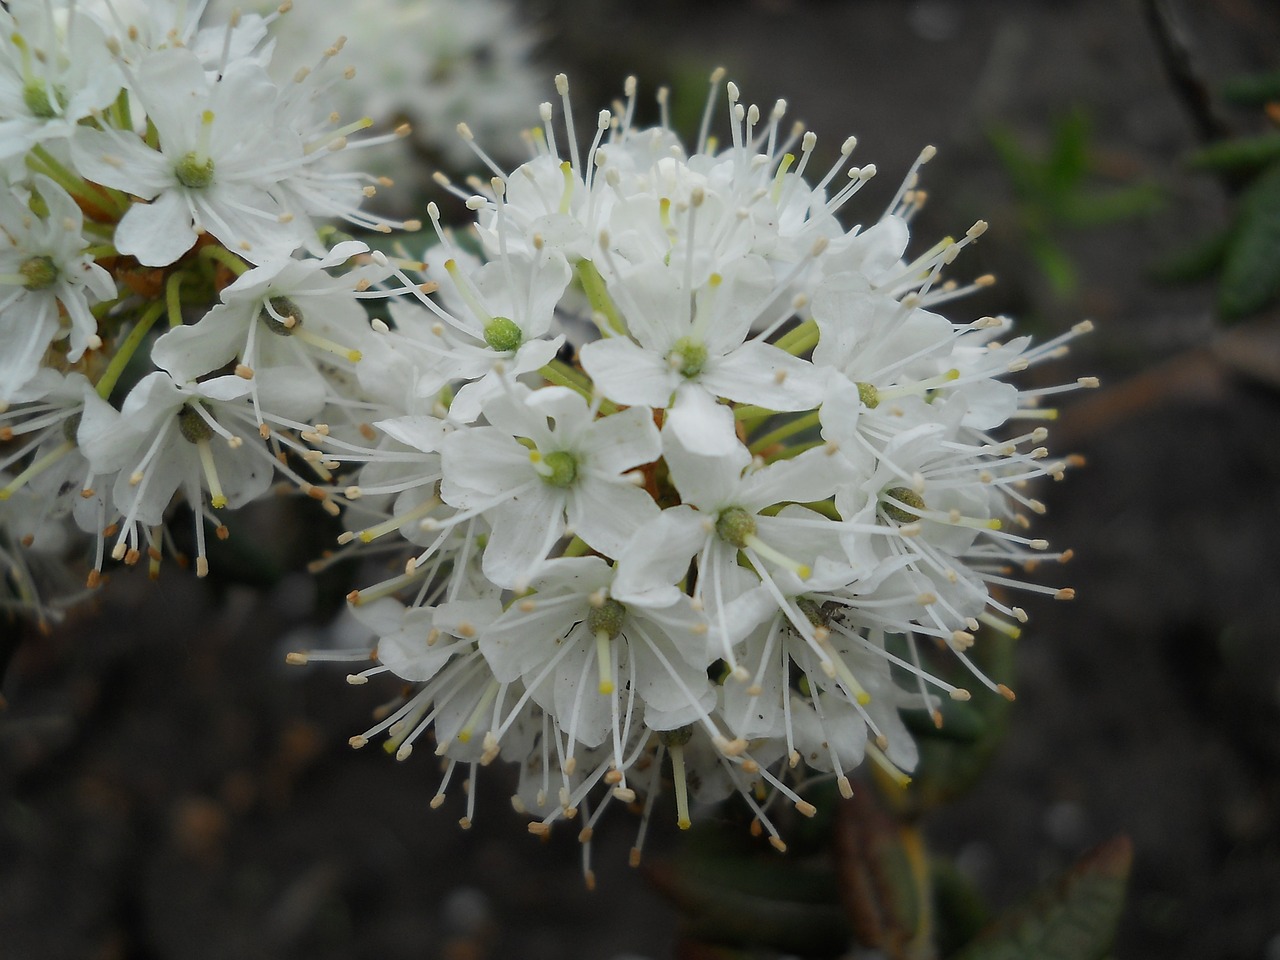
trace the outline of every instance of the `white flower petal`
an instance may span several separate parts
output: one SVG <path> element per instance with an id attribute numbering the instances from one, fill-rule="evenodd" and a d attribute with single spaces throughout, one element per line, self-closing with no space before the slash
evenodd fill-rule
<path id="1" fill-rule="evenodd" d="M 176 261 L 194 245 L 198 235 L 193 225 L 190 207 L 182 191 L 175 188 L 161 193 L 151 204 L 134 204 L 121 220 L 115 233 L 115 242 L 118 252 L 136 257 L 140 263 L 149 266 L 165 266 Z"/>
<path id="2" fill-rule="evenodd" d="M 668 406 L 673 393 L 685 381 L 658 353 L 642 348 L 624 337 L 614 337 L 585 344 L 579 349 L 579 360 L 595 386 L 604 396 L 616 403 L 661 408 Z"/>

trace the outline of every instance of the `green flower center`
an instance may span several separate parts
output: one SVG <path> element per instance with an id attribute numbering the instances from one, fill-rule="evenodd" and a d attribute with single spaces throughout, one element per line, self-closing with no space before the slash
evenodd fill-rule
<path id="1" fill-rule="evenodd" d="M 504 317 L 495 317 L 487 323 L 484 329 L 484 339 L 488 346 L 497 352 L 511 352 L 517 350 L 523 342 L 523 336 L 521 328 L 511 319 Z"/>
<path id="2" fill-rule="evenodd" d="M 626 613 L 626 607 L 617 601 L 610 598 L 605 600 L 599 607 L 592 607 L 589 612 L 586 621 L 587 628 L 593 636 L 603 632 L 610 641 L 618 636 L 622 629 Z"/>
<path id="3" fill-rule="evenodd" d="M 688 379 L 698 376 L 702 372 L 708 358 L 708 353 L 705 345 L 688 337 L 682 337 L 676 341 L 667 357 L 668 362 L 672 368 Z"/>
<path id="4" fill-rule="evenodd" d="M 189 405 L 183 407 L 178 416 L 180 433 L 184 439 L 193 444 L 209 440 L 213 435 L 213 429 L 195 409 Z"/>
<path id="5" fill-rule="evenodd" d="M 563 488 L 571 486 L 576 481 L 577 469 L 577 461 L 572 453 L 565 451 L 556 451 L 543 456 L 543 462 L 549 471 L 542 474 L 543 481 L 552 486 Z"/>
<path id="6" fill-rule="evenodd" d="M 47 256 L 36 256 L 25 261 L 19 268 L 19 274 L 26 289 L 37 291 L 47 289 L 55 284 L 59 278 L 60 272 L 56 264 L 52 258 Z"/>
<path id="7" fill-rule="evenodd" d="M 820 603 L 807 597 L 801 597 L 796 599 L 796 605 L 814 627 L 827 627 L 830 622 L 833 607 Z"/>
<path id="8" fill-rule="evenodd" d="M 870 383 L 864 382 L 858 382 L 857 387 L 860 399 L 863 405 L 870 409 L 876 408 L 880 402 L 880 398 L 878 389 Z"/>
<path id="9" fill-rule="evenodd" d="M 303 321 L 303 314 L 299 307 L 289 298 L 282 296 L 270 297 L 268 302 L 272 311 L 285 320 L 278 320 L 264 307 L 259 315 L 271 332 L 281 336 L 292 336 L 301 328 Z"/>
<path id="10" fill-rule="evenodd" d="M 666 747 L 679 747 L 688 743 L 692 737 L 693 733 L 693 725 L 685 725 L 671 730 L 657 732 L 659 739 Z"/>
<path id="11" fill-rule="evenodd" d="M 738 548 L 746 548 L 748 539 L 755 535 L 757 529 L 756 518 L 744 508 L 734 506 L 724 509 L 718 515 L 715 526 L 716 533 L 724 541 Z"/>
<path id="12" fill-rule="evenodd" d="M 192 150 L 182 157 L 175 166 L 175 175 L 180 183 L 185 187 L 193 189 L 201 189 L 206 188 L 213 182 L 214 172 L 214 164 L 212 158 L 207 156 L 202 157 Z"/>
<path id="13" fill-rule="evenodd" d="M 890 502 L 890 498 L 918 511 L 923 511 L 927 509 L 924 499 L 920 494 L 911 488 L 903 487 L 895 487 L 885 491 L 882 497 L 885 515 L 899 523 L 913 523 L 920 519 L 917 513 L 911 512 L 894 502 Z"/>

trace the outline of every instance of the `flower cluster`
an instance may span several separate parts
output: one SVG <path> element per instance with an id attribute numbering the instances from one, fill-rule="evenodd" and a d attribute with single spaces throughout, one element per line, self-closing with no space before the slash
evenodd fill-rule
<path id="1" fill-rule="evenodd" d="M 1026 614 L 1005 599 L 1010 589 L 1068 597 L 1071 591 L 1027 582 L 1013 572 L 1057 555 L 1021 530 L 1042 506 L 1023 490 L 1029 480 L 1065 470 L 1044 448 L 1045 396 L 1095 382 L 1022 390 L 1002 378 L 1059 353 L 1086 325 L 1037 348 L 1000 317 L 951 322 L 937 308 L 972 289 L 940 276 L 986 224 L 908 255 L 909 223 L 921 201 L 915 164 L 885 213 L 868 226 L 845 227 L 836 215 L 876 172 L 849 164 L 851 137 L 830 169 L 811 178 L 815 134 L 783 127 L 784 101 L 763 113 L 727 84 L 728 143 L 709 134 L 723 73 L 716 71 L 700 136 L 691 150 L 668 128 L 664 90 L 661 123 L 648 129 L 635 124 L 636 83 L 629 79 L 622 104 L 599 113 L 589 141 L 580 142 L 562 75 L 563 134 L 546 102 L 533 158 L 511 171 L 496 165 L 463 124 L 459 131 L 493 175 L 476 194 L 439 179 L 474 211 L 474 243 L 461 241 L 429 210 L 437 238 L 419 269 L 373 255 L 415 298 L 396 298 L 356 374 L 376 409 L 376 444 L 323 424 L 306 435 L 329 467 L 358 466 L 358 476 L 325 489 L 347 508 L 341 555 L 393 556 L 393 576 L 350 594 L 351 607 L 376 638 L 372 650 L 300 652 L 292 659 L 376 660 L 351 682 L 389 671 L 415 687 L 352 745 L 385 735 L 401 760 L 430 734 L 445 771 L 436 804 L 455 775 L 504 757 L 521 765 L 516 807 L 531 814 L 534 833 L 579 815 L 584 840 L 612 801 L 643 805 L 642 835 L 664 780 L 672 785 L 679 824 L 690 825 L 690 802 L 740 794 L 776 847 L 785 846 L 766 808 L 778 799 L 813 813 L 795 786 L 804 769 L 832 776 L 847 795 L 850 774 L 865 758 L 901 782 L 918 759 L 899 710 L 938 711 L 939 698 L 970 696 L 925 667 L 918 646 L 949 648 L 980 684 L 1012 697 L 967 656 L 980 627 L 1016 634 Z"/>
<path id="2" fill-rule="evenodd" d="M 798 785 L 813 770 L 851 792 L 849 773 L 866 759 L 899 782 L 916 766 L 916 747 L 899 714 L 970 696 L 926 665 L 922 645 L 950 650 L 982 686 L 1013 696 L 968 658 L 980 628 L 1015 634 L 1026 614 L 1007 599 L 1013 590 L 1069 597 L 1071 591 L 1024 581 L 1017 571 L 1057 555 L 1022 530 L 1042 508 L 1025 485 L 1066 469 L 1044 449 L 1045 397 L 1095 381 L 1026 390 L 1003 379 L 1061 351 L 1087 324 L 1038 347 L 995 316 L 952 322 L 938 308 L 989 280 L 960 285 L 941 274 L 986 227 L 907 253 L 923 151 L 885 212 L 869 224 L 846 227 L 842 211 L 876 172 L 851 163 L 852 137 L 827 171 L 811 172 L 816 135 L 784 124 L 784 101 L 764 113 L 727 84 L 728 142 L 710 134 L 724 76 L 717 70 L 697 142 L 689 149 L 670 129 L 662 90 L 658 126 L 636 123 L 636 84 L 579 139 L 563 75 L 556 78 L 563 123 L 544 102 L 530 160 L 507 171 L 459 124 L 462 144 L 492 175 L 464 189 L 437 177 L 475 216 L 461 237 L 428 208 L 435 240 L 420 260 L 388 256 L 342 230 L 385 233 L 422 224 L 387 220 L 363 208 L 381 182 L 338 158 L 408 132 L 358 137 L 373 121 L 340 117 L 329 98 L 353 74 L 336 63 L 341 40 L 283 81 L 272 70 L 271 27 L 289 7 L 202 27 L 202 3 L 14 0 L 0 14 L 0 556 L 7 573 L 4 604 L 40 610 L 37 569 L 78 531 L 92 544 L 91 587 L 110 556 L 127 564 L 177 551 L 165 522 L 180 504 L 190 513 L 196 574 L 208 572 L 206 534 L 228 535 L 223 513 L 264 496 L 283 478 L 347 526 L 332 556 L 392 565 L 391 576 L 351 593 L 349 605 L 374 639 L 370 649 L 300 653 L 291 658 L 374 661 L 350 680 L 391 672 L 414 686 L 353 744 L 383 736 L 400 759 L 430 736 L 445 765 L 437 805 L 454 776 L 505 757 L 521 767 L 515 803 L 538 833 L 580 814 L 584 841 L 614 800 L 643 809 L 636 856 L 663 783 L 671 783 L 679 825 L 690 825 L 692 803 L 740 794 L 776 847 L 785 846 L 768 808 L 779 801 L 813 814 Z"/>
<path id="3" fill-rule="evenodd" d="M 236 16 L 221 26 L 200 26 L 200 5 L 170 0 L 153 2 L 13 0 L 0 14 L 0 343 L 0 540 L 54 550 L 73 526 L 97 542 L 89 585 L 98 581 L 106 554 L 134 563 L 147 553 L 155 564 L 168 544 L 161 524 L 174 502 L 184 501 L 193 514 L 197 573 L 206 572 L 205 527 L 227 533 L 217 513 L 264 495 L 278 474 L 305 488 L 328 473 L 300 459 L 307 451 L 295 433 L 333 408 L 346 409 L 355 399 L 343 390 L 371 328 L 359 299 L 388 272 L 367 264 L 335 276 L 333 268 L 368 250 L 360 241 L 333 242 L 335 219 L 357 229 L 387 232 L 402 225 L 361 211 L 377 182 L 334 161 L 336 154 L 388 138 L 350 139 L 371 121 L 342 122 L 327 103 L 331 88 L 346 78 L 332 63 L 337 44 L 283 84 L 270 78 L 268 27 L 289 5 L 266 16 Z M 38 608 L 23 562 L 7 558 L 24 605 Z"/>
<path id="4" fill-rule="evenodd" d="M 455 136 L 455 124 L 466 119 L 489 146 L 504 156 L 520 156 L 520 133 L 537 106 L 535 91 L 543 76 L 530 65 L 537 34 L 521 22 L 508 0 L 349 0 L 341 4 L 309 3 L 305 16 L 282 17 L 275 32 L 276 44 L 271 74 L 286 79 L 299 67 L 309 65 L 314 52 L 341 35 L 346 39 L 337 63 L 354 67 L 354 77 L 334 92 L 339 111 L 373 118 L 376 127 L 389 129 L 404 119 L 412 124 L 412 135 L 361 161 L 395 177 L 398 184 L 425 181 L 413 152 L 426 153 L 462 170 L 474 157 Z M 210 8 L 228 14 L 236 8 L 266 10 L 275 5 L 267 0 L 214 0 Z"/>

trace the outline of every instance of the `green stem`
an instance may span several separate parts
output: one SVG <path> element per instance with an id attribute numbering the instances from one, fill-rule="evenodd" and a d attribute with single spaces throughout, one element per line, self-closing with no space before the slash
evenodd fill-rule
<path id="1" fill-rule="evenodd" d="M 123 89 L 112 106 L 112 113 L 117 129 L 124 130 L 132 130 L 131 111 L 129 101 L 129 92 Z"/>
<path id="2" fill-rule="evenodd" d="M 165 302 L 168 315 L 169 328 L 177 327 L 183 325 L 181 296 L 180 296 L 183 277 L 182 272 L 175 272 L 167 278 L 165 292 Z"/>
<path id="3" fill-rule="evenodd" d="M 571 389 L 583 396 L 590 403 L 594 395 L 594 385 L 584 373 L 558 359 L 554 359 L 537 372 L 550 383 Z M 601 415 L 611 415 L 619 409 L 618 405 L 602 398 L 598 409 Z"/>
<path id="4" fill-rule="evenodd" d="M 575 271 L 591 306 L 594 312 L 601 314 L 606 318 L 608 329 L 601 328 L 602 335 L 607 336 L 627 333 L 627 327 L 611 297 L 609 296 L 604 279 L 591 261 L 586 259 L 577 261 Z"/>
<path id="5" fill-rule="evenodd" d="M 819 339 L 819 329 L 815 321 L 811 319 L 800 324 L 778 340 L 774 345 L 780 349 L 795 356 L 799 356 L 816 345 Z"/>
<path id="6" fill-rule="evenodd" d="M 238 276 L 242 275 L 252 268 L 246 261 L 216 243 L 201 247 L 198 256 L 207 260 L 214 260 L 225 266 Z"/>
<path id="7" fill-rule="evenodd" d="M 757 453 L 785 440 L 797 433 L 816 426 L 820 423 L 819 411 L 815 410 L 786 423 L 765 435 L 754 440 L 750 443 L 749 448 L 753 453 Z"/>
<path id="8" fill-rule="evenodd" d="M 118 252 L 113 245 L 108 243 L 89 246 L 83 252 L 91 256 L 96 260 L 107 257 L 112 257 L 118 255 Z"/>
<path id="9" fill-rule="evenodd" d="M 109 209 L 119 217 L 128 209 L 129 204 L 123 195 L 87 181 L 68 169 L 42 146 L 37 144 L 27 156 L 27 163 L 32 169 L 46 174 L 73 197 L 80 197 L 100 210 L 105 200 Z M 34 161 L 38 161 L 39 167 Z"/>
<path id="10" fill-rule="evenodd" d="M 540 375 L 550 383 L 572 389 L 589 400 L 592 395 L 591 385 L 583 375 L 558 359 L 554 359 L 538 371 Z"/>
<path id="11" fill-rule="evenodd" d="M 108 367 L 95 386 L 98 395 L 105 400 L 109 398 L 124 370 L 154 323 L 165 310 L 166 304 L 158 301 L 152 303 L 142 315 L 111 361 Z"/>
<path id="12" fill-rule="evenodd" d="M 37 144 L 32 149 L 27 158 L 28 165 L 40 172 L 45 173 L 72 196 L 80 195 L 85 185 L 83 179 L 68 170 L 42 146 Z M 39 170 L 34 161 L 38 161 L 43 170 Z"/>

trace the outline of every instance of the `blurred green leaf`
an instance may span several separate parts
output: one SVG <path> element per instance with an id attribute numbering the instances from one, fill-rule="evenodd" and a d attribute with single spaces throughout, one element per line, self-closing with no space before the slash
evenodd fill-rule
<path id="1" fill-rule="evenodd" d="M 1077 108 L 1054 121 L 1049 147 L 1041 154 L 1027 150 L 1007 127 L 989 129 L 988 138 L 1009 178 L 1018 202 L 1018 212 L 1030 255 L 1060 297 L 1071 294 L 1078 284 L 1074 265 L 1056 240 L 1055 232 L 1062 228 L 1093 227 L 1143 216 L 1160 207 L 1162 196 L 1155 186 L 1143 183 L 1104 191 L 1089 188 L 1091 125 L 1086 111 Z"/>
<path id="2" fill-rule="evenodd" d="M 1034 196 L 1043 191 L 1043 177 L 1040 166 L 1032 154 L 1025 150 L 1018 139 L 1008 127 L 994 127 L 988 131 L 988 138 L 1012 183 L 1015 193 L 1022 197 Z"/>
<path id="3" fill-rule="evenodd" d="M 968 790 L 983 772 L 1005 735 L 1011 702 L 976 683 L 969 701 L 944 700 L 939 706 L 942 722 L 941 728 L 936 727 L 928 715 L 921 712 L 903 712 L 903 718 L 915 735 L 921 758 L 905 789 L 877 780 L 885 804 L 903 818 L 912 819 L 948 802 Z M 1004 633 L 983 629 L 970 653 L 977 666 L 989 676 L 1012 682 L 1016 640 Z M 973 680 L 963 667 L 944 662 L 929 667 L 950 682 L 963 685 Z"/>
<path id="4" fill-rule="evenodd" d="M 1219 298 L 1219 309 L 1225 320 L 1239 319 L 1254 313 L 1266 306 L 1280 295 L 1280 164 L 1276 164 L 1257 179 L 1242 197 L 1231 242 L 1225 258 Z"/>
<path id="5" fill-rule="evenodd" d="M 1088 146 L 1091 130 L 1091 126 L 1085 111 L 1076 108 L 1055 123 L 1052 145 L 1045 165 L 1044 188 L 1050 195 L 1065 196 L 1075 190 L 1088 172 Z"/>
<path id="6" fill-rule="evenodd" d="M 1155 280 L 1171 283 L 1190 282 L 1207 278 L 1219 270 L 1227 254 L 1233 235 L 1232 230 L 1222 230 L 1205 240 L 1153 266 L 1150 271 Z"/>
<path id="7" fill-rule="evenodd" d="M 1280 159 L 1280 133 L 1269 133 L 1263 135 L 1219 141 L 1193 152 L 1186 161 L 1190 168 L 1239 175 L 1253 175 Z"/>
<path id="8" fill-rule="evenodd" d="M 1037 893 L 1028 904 L 1005 915 L 951 960 L 1105 960 L 1123 907 L 1132 858 L 1132 844 L 1126 837 L 1120 837 L 1107 842 L 1087 855 L 1056 884 Z"/>
<path id="9" fill-rule="evenodd" d="M 681 915 L 681 931 L 683 938 L 708 944 L 766 946 L 800 955 L 831 956 L 840 953 L 848 943 L 849 930 L 839 903 L 836 878 L 829 868 L 798 857 L 782 857 L 770 850 L 761 851 L 758 846 L 716 841 L 715 823 L 709 829 L 695 831 L 694 842 L 685 845 L 675 859 L 656 862 L 647 867 L 647 875 L 656 888 L 677 907 Z"/>
<path id="10" fill-rule="evenodd" d="M 1160 191 L 1152 184 L 1141 184 L 1110 191 L 1075 195 L 1068 206 L 1061 211 L 1061 218 L 1064 225 L 1075 227 L 1093 227 L 1144 216 L 1157 210 L 1163 201 Z"/>
<path id="11" fill-rule="evenodd" d="M 935 942 L 941 954 L 946 957 L 973 940 L 991 921 L 990 912 L 971 882 L 949 860 L 933 860 L 931 870 L 934 911 Z"/>
<path id="12" fill-rule="evenodd" d="M 1224 98 L 1238 104 L 1248 106 L 1260 106 L 1268 102 L 1280 100 L 1280 71 L 1266 73 L 1237 76 L 1225 82 L 1222 88 Z"/>
<path id="13" fill-rule="evenodd" d="M 1029 247 L 1033 258 L 1058 295 L 1067 296 L 1075 290 L 1077 282 L 1077 274 L 1071 259 L 1051 237 L 1047 234 L 1031 234 L 1028 238 Z"/>

